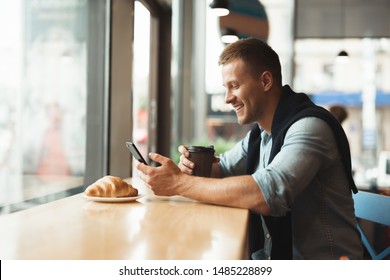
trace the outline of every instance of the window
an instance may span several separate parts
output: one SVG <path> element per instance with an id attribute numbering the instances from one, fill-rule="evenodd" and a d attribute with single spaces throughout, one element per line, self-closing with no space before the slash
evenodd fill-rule
<path id="1" fill-rule="evenodd" d="M 124 178 L 135 175 L 132 171 L 132 157 L 125 144 L 126 141 L 136 142 L 145 156 L 146 151 L 155 151 L 163 154 L 169 144 L 169 131 L 170 121 L 164 121 L 170 118 L 170 54 L 171 42 L 170 33 L 170 22 L 171 12 L 170 7 L 151 0 L 136 1 L 118 0 L 112 5 L 110 44 L 110 86 L 108 152 L 109 156 L 107 173 Z M 135 129 L 142 128 L 142 132 L 146 139 L 136 138 L 140 134 Z M 138 121 L 143 120 L 142 126 Z M 142 112 L 143 108 L 148 110 Z"/>
<path id="2" fill-rule="evenodd" d="M 53 0 L 49 1 L 35 0 L 16 0 L 9 3 L 0 3 L 0 20 L 2 24 L 2 38 L 0 42 L 0 57 L 2 61 L 0 68 L 0 214 L 12 212 L 80 192 L 88 185 L 106 174 L 124 177 L 131 176 L 131 156 L 124 143 L 135 138 L 144 151 L 156 151 L 166 155 L 169 150 L 170 88 L 171 9 L 169 5 L 162 4 L 158 1 L 106 0 Z M 139 128 L 144 133 L 145 139 L 138 138 Z M 135 8 L 137 16 L 133 18 Z"/>
<path id="3" fill-rule="evenodd" d="M 133 104 L 133 128 L 132 137 L 133 141 L 137 146 L 144 158 L 148 160 L 147 154 L 149 150 L 149 130 L 148 132 L 149 127 L 150 99 L 150 70 L 151 50 L 150 46 L 151 32 L 151 16 L 149 10 L 140 2 L 136 0 L 134 10 L 134 36 L 133 51 L 134 49 L 133 70 L 132 96 Z M 133 176 L 137 174 L 134 169 Z M 133 164 L 133 168 L 135 168 L 136 164 Z"/>
<path id="4" fill-rule="evenodd" d="M 2 39 L 0 41 L 0 58 L 2 62 L 0 72 L 0 213 L 7 213 L 25 208 L 80 191 L 84 180 L 86 156 L 87 98 L 89 72 L 87 67 L 89 50 L 88 41 L 89 33 L 98 32 L 97 27 L 89 28 L 88 22 L 91 5 L 90 1 L 84 0 L 60 1 L 16 0 L 14 1 L 0 1 L 0 15 Z M 104 4 L 104 0 L 91 2 Z"/>

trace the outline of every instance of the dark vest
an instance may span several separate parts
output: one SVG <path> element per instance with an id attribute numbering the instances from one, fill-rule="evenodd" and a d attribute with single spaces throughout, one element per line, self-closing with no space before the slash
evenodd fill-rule
<path id="1" fill-rule="evenodd" d="M 336 138 L 338 148 L 341 154 L 345 170 L 348 177 L 350 187 L 355 194 L 357 191 L 352 175 L 350 151 L 348 140 L 342 127 L 337 119 L 325 109 L 314 104 L 306 94 L 293 92 L 289 86 L 284 86 L 279 104 L 276 109 L 271 129 L 272 139 L 272 144 L 271 151 L 268 163 L 270 163 L 282 147 L 286 133 L 290 126 L 301 118 L 308 117 L 316 117 L 321 119 L 328 123 L 332 130 Z M 292 259 L 292 240 L 291 211 L 284 216 L 280 217 L 265 216 L 263 217 L 272 238 L 272 242 L 271 259 Z M 259 161 L 260 152 L 261 132 L 257 124 L 252 127 L 249 140 L 246 170 L 246 174 L 253 174 Z M 262 234 L 261 219 L 259 215 L 251 212 L 249 227 L 249 240 L 250 252 L 252 253 L 263 247 L 264 237 Z"/>

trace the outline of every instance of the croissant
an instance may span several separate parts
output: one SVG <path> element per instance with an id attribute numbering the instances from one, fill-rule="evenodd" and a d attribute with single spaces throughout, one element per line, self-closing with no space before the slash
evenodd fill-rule
<path id="1" fill-rule="evenodd" d="M 108 197 L 130 197 L 138 195 L 138 190 L 131 185 L 121 179 L 121 178 L 113 176 L 105 176 L 101 178 L 94 183 L 90 185 L 86 188 L 85 193 L 87 196 Z"/>

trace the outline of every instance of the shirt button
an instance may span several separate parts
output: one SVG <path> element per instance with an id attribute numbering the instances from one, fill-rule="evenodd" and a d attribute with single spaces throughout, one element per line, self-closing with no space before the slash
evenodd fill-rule
<path id="1" fill-rule="evenodd" d="M 266 236 L 267 240 L 268 239 L 270 238 L 270 234 L 267 233 Z"/>

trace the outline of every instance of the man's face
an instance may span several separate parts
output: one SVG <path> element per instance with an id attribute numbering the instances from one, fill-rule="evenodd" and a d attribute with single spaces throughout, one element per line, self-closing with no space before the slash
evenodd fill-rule
<path id="1" fill-rule="evenodd" d="M 258 80 L 250 73 L 248 68 L 242 60 L 238 59 L 222 66 L 222 77 L 223 85 L 226 90 L 225 102 L 232 105 L 236 113 L 238 119 L 238 123 L 242 125 L 260 121 L 262 117 L 264 109 L 266 105 L 266 98 L 259 74 Z"/>

